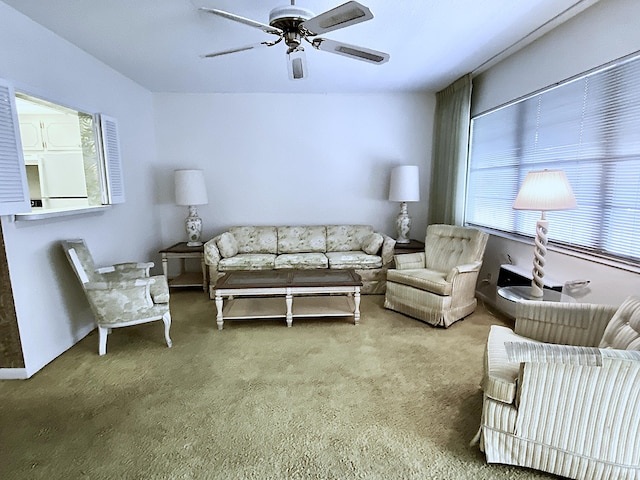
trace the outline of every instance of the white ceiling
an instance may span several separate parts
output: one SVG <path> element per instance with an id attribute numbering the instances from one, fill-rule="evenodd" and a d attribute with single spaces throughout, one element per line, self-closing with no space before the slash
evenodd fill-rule
<path id="1" fill-rule="evenodd" d="M 267 24 L 270 10 L 276 6 L 291 3 L 286 0 L 3 0 L 7 3 L 153 92 L 278 92 L 287 93 L 300 92 L 335 93 L 440 90 L 461 76 L 513 51 L 597 1 L 589 0 L 359 0 L 375 14 L 372 20 L 328 33 L 323 37 L 387 52 L 392 57 L 387 64 L 375 65 L 310 48 L 306 49 L 309 78 L 301 81 L 289 81 L 284 44 L 210 59 L 199 58 L 201 54 L 274 39 L 261 30 L 199 11 L 200 6 L 221 9 Z M 297 0 L 296 5 L 319 14 L 347 0 Z"/>

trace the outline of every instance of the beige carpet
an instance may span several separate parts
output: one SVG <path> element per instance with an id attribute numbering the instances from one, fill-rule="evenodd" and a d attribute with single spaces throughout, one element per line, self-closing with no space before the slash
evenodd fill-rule
<path id="1" fill-rule="evenodd" d="M 361 325 L 356 327 L 347 319 L 295 320 L 293 328 L 286 328 L 283 321 L 227 321 L 223 332 L 215 330 L 215 305 L 200 291 L 172 291 L 173 349 L 165 348 L 161 322 L 116 330 L 109 339 L 107 356 L 99 357 L 95 332 L 27 381 L 0 381 L 0 479 L 447 479 L 538 479 L 555 477 L 520 468 L 487 464 L 478 448 L 468 446 L 478 427 L 481 407 L 480 379 L 484 344 L 491 323 L 505 323 L 482 308 L 447 330 L 437 329 L 382 308 L 383 296 L 363 296 Z"/>

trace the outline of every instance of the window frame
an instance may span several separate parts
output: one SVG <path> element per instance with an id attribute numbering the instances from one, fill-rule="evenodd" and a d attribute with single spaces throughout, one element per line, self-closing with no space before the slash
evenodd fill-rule
<path id="1" fill-rule="evenodd" d="M 467 163 L 467 189 L 465 193 L 465 224 L 486 230 L 492 234 L 518 241 L 530 241 L 535 235 L 535 219 L 540 217 L 540 212 L 531 212 L 513 211 L 509 205 L 509 211 L 504 212 L 501 221 L 484 221 L 477 213 L 481 207 L 476 206 L 476 212 L 471 211 L 474 207 L 474 202 L 480 198 L 477 194 L 479 190 L 476 185 L 474 198 L 472 181 L 474 177 L 473 169 L 479 166 L 473 164 L 474 130 L 477 119 L 502 111 L 504 115 L 513 117 L 512 125 L 505 127 L 512 129 L 510 138 L 511 144 L 515 145 L 525 136 L 537 132 L 538 127 L 524 131 L 518 117 L 523 109 L 530 107 L 534 100 L 550 96 L 552 91 L 574 83 L 579 85 L 581 80 L 588 84 L 590 77 L 604 82 L 609 71 L 624 74 L 623 66 L 631 64 L 635 69 L 640 62 L 640 51 L 634 53 L 582 73 L 473 116 L 472 120 Z M 640 269 L 640 255 L 636 256 L 636 250 L 628 250 L 629 256 L 601 248 L 596 248 L 607 244 L 610 234 L 606 233 L 611 230 L 603 229 L 597 236 L 597 243 L 592 246 L 582 237 L 582 244 L 572 243 L 553 238 L 554 226 L 563 223 L 552 218 L 558 214 L 571 216 L 572 211 L 566 212 L 546 212 L 551 218 L 549 246 L 550 250 L 558 250 L 576 256 L 635 271 Z M 546 168 L 543 163 L 533 162 L 533 166 L 527 164 L 531 159 L 528 153 L 514 153 L 515 161 L 507 162 L 505 168 L 516 180 L 516 191 L 512 192 L 513 199 L 527 171 Z M 612 160 L 617 156 L 603 152 L 596 159 L 598 167 L 604 169 L 608 164 L 623 165 L 623 159 Z M 597 224 L 605 225 L 610 210 L 614 209 L 612 201 L 611 205 L 598 207 Z M 635 148 L 629 157 L 635 162 L 640 153 L 634 136 L 631 142 Z M 552 158 L 554 154 L 545 154 L 541 157 L 553 160 L 549 168 L 563 168 L 556 165 L 563 161 Z M 604 122 L 595 131 L 599 136 L 611 135 L 603 130 L 610 125 Z M 640 125 L 640 113 L 636 107 L 632 120 Z M 527 226 L 531 225 L 531 233 L 523 233 L 524 228 L 517 226 L 524 221 Z M 590 198 L 606 193 L 592 189 L 588 191 Z M 626 89 L 627 94 L 634 93 L 640 88 L 637 84 Z M 501 195 L 497 195 L 499 201 L 501 196 L 503 204 L 509 203 L 504 190 Z M 618 84 L 606 84 L 607 89 L 612 85 L 618 88 Z M 597 105 L 601 99 L 591 101 Z M 615 128 L 625 128 L 623 123 Z M 532 118 L 524 118 L 525 123 Z M 514 181 L 511 177 L 506 183 Z M 508 221 L 511 227 L 506 228 Z M 577 164 L 575 157 L 572 161 Z M 601 77 L 595 76 L 602 73 Z"/>
<path id="2" fill-rule="evenodd" d="M 0 215 L 9 215 L 18 220 L 37 220 L 56 217 L 102 211 L 109 206 L 125 202 L 124 181 L 117 120 L 107 115 L 67 106 L 63 103 L 48 99 L 20 88 L 19 94 L 38 99 L 93 116 L 94 132 L 98 160 L 98 172 L 100 179 L 101 205 L 50 209 L 32 211 L 26 171 L 26 167 L 20 135 L 20 128 L 15 99 L 17 90 L 11 81 L 0 77 L 0 135 L 0 156 L 0 173 L 5 179 L 6 192 L 2 190 L 3 186 L 0 181 Z M 7 143 L 7 138 L 11 139 L 12 130 L 15 141 Z M 15 193 L 18 189 L 22 191 L 22 195 Z"/>

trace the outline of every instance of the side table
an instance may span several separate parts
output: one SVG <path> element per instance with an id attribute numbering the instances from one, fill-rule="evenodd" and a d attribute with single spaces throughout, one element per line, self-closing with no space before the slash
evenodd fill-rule
<path id="1" fill-rule="evenodd" d="M 515 318 L 516 308 L 516 302 L 523 300 L 538 300 L 554 302 L 576 303 L 576 299 L 570 296 L 557 291 L 546 288 L 543 289 L 543 297 L 531 297 L 531 286 L 506 286 L 498 289 L 496 300 L 498 309 L 511 318 Z"/>
<path id="2" fill-rule="evenodd" d="M 206 265 L 204 259 L 204 246 L 188 246 L 186 242 L 179 242 L 165 249 L 161 250 L 163 271 L 170 287 L 202 287 L 206 293 L 208 290 L 208 278 Z M 181 259 L 181 264 L 180 273 L 176 278 L 169 279 L 168 272 L 168 263 L 169 259 Z M 201 272 L 190 272 L 186 271 L 186 259 L 200 259 Z"/>
<path id="3" fill-rule="evenodd" d="M 396 243 L 394 249 L 394 255 L 406 254 L 411 253 L 424 252 L 425 248 L 425 243 L 420 241 L 411 239 L 409 243 L 401 244 Z"/>

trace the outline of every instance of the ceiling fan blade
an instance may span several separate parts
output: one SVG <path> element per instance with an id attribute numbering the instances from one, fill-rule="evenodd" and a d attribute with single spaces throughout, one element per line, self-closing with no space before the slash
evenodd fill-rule
<path id="1" fill-rule="evenodd" d="M 207 54 L 201 55 L 202 58 L 211 58 L 228 54 L 245 51 L 258 48 L 269 46 L 273 45 L 273 43 L 267 42 L 260 43 L 247 45 L 226 50 L 222 51 L 215 52 Z"/>
<path id="2" fill-rule="evenodd" d="M 390 57 L 389 54 L 371 49 L 335 41 L 323 38 L 317 38 L 313 40 L 312 45 L 319 50 L 346 56 L 350 58 L 377 64 L 382 64 L 388 61 Z"/>
<path id="3" fill-rule="evenodd" d="M 282 35 L 284 33 L 281 29 L 249 19 L 221 10 L 208 8 L 204 7 L 200 7 L 199 10 L 219 16 L 256 28 L 260 29 L 266 33 L 278 35 Z"/>
<path id="4" fill-rule="evenodd" d="M 287 54 L 287 58 L 289 77 L 292 80 L 302 80 L 308 76 L 305 53 L 303 48 L 298 48 Z"/>
<path id="5" fill-rule="evenodd" d="M 355 1 L 350 1 L 316 16 L 302 23 L 301 26 L 313 35 L 321 34 L 369 20 L 373 18 L 372 12 L 366 7 Z"/>

